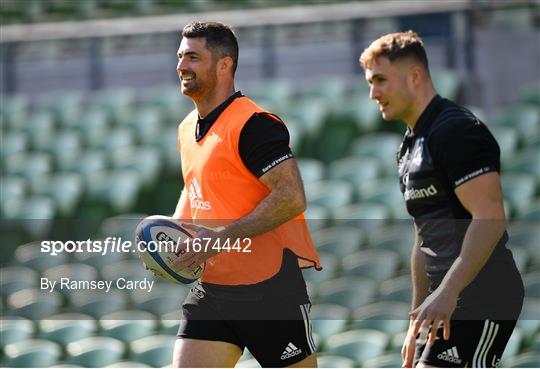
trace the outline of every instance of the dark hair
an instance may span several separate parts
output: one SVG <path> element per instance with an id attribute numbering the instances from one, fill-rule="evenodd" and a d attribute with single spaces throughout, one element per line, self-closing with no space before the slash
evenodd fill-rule
<path id="1" fill-rule="evenodd" d="M 182 36 L 188 38 L 206 38 L 206 47 L 212 54 L 213 58 L 221 58 L 227 56 L 231 57 L 233 60 L 233 76 L 237 68 L 239 49 L 236 37 L 230 27 L 218 22 L 200 22 L 196 21 L 185 26 L 182 32 Z"/>
<path id="2" fill-rule="evenodd" d="M 370 46 L 364 50 L 360 58 L 360 62 L 364 68 L 369 67 L 373 63 L 375 59 L 381 56 L 387 57 L 391 61 L 409 57 L 418 61 L 425 69 L 429 73 L 428 61 L 427 56 L 422 39 L 414 31 L 406 31 L 408 32 L 403 32 L 387 34 L 372 42 Z"/>

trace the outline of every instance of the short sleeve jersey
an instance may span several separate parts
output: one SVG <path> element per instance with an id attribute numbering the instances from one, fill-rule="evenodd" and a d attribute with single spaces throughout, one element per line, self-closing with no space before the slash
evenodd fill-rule
<path id="1" fill-rule="evenodd" d="M 413 130 L 409 129 L 405 135 L 397 156 L 401 191 L 406 202 L 407 209 L 417 225 L 421 251 L 426 254 L 426 271 L 434 286 L 438 285 L 460 252 L 465 234 L 471 220 L 471 215 L 463 206 L 454 192 L 455 188 L 485 173 L 492 172 L 500 172 L 500 149 L 495 139 L 486 126 L 468 110 L 438 95 L 433 98 L 419 118 Z M 508 238 L 505 232 L 484 268 L 488 270 L 501 262 L 513 262 L 511 254 L 505 246 Z"/>

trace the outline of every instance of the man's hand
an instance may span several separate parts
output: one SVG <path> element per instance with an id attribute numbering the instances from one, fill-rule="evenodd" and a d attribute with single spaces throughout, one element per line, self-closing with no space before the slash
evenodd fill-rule
<path id="1" fill-rule="evenodd" d="M 420 338 L 427 337 L 429 346 L 434 344 L 440 324 L 442 323 L 443 327 L 443 336 L 446 341 L 450 336 L 450 320 L 457 304 L 458 294 L 448 289 L 442 289 L 439 287 L 430 295 L 426 299 L 418 308 L 409 313 L 410 317 L 414 319 L 412 326 L 413 330 L 412 334 L 416 337 L 420 331 Z"/>
<path id="2" fill-rule="evenodd" d="M 183 249 L 187 251 L 184 253 L 174 261 L 172 265 L 174 270 L 178 271 L 189 270 L 193 271 L 207 260 L 220 252 L 212 247 L 216 241 L 221 242 L 224 237 L 222 230 L 209 228 L 189 223 L 182 222 L 181 225 L 188 230 L 192 231 L 193 236 L 192 239 L 205 240 L 210 239 L 209 244 L 211 246 L 205 249 L 204 245 L 201 250 L 195 251 L 194 250 L 193 244 L 182 243 L 178 246 L 180 251 Z"/>
<path id="3" fill-rule="evenodd" d="M 412 368 L 414 364 L 414 360 L 416 348 L 416 336 L 413 331 L 415 330 L 413 325 L 414 321 L 411 320 L 407 334 L 401 350 L 401 353 L 403 361 L 402 367 L 408 368 Z"/>

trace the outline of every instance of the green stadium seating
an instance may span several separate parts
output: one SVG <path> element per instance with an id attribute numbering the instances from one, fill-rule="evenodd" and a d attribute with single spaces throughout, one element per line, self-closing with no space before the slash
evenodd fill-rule
<path id="1" fill-rule="evenodd" d="M 105 315 L 118 311 L 124 310 L 127 306 L 129 302 L 128 294 L 123 291 L 115 289 L 114 284 L 109 292 L 94 290 L 83 290 L 71 292 L 68 297 L 70 311 L 91 315 L 94 318 L 98 319 Z"/>
<path id="2" fill-rule="evenodd" d="M 108 337 L 89 337 L 69 343 L 66 348 L 67 354 L 67 360 L 70 364 L 81 365 L 87 367 L 104 367 L 120 360 L 123 356 L 125 352 L 125 347 L 123 343 L 116 339 Z"/>
<path id="3" fill-rule="evenodd" d="M 145 145 L 160 145 L 162 138 L 162 114 L 160 108 L 150 107 L 143 107 L 135 112 L 133 119 L 129 121 L 134 130 L 137 141 Z"/>
<path id="4" fill-rule="evenodd" d="M 21 153 L 19 154 L 15 154 L 8 157 L 5 162 L 6 174 L 11 175 L 16 175 L 21 176 L 29 180 L 51 173 L 52 169 L 52 159 L 49 154 L 41 153 L 29 154 Z"/>
<path id="5" fill-rule="evenodd" d="M 1 111 L 2 117 L 5 121 L 5 127 L 11 130 L 21 130 L 27 123 L 30 102 L 28 97 L 23 95 L 18 95 L 14 96 L 3 96 L 2 101 L 2 107 Z"/>
<path id="6" fill-rule="evenodd" d="M 160 149 L 143 146 L 114 150 L 111 154 L 111 163 L 114 169 L 132 169 L 137 171 L 142 179 L 144 186 L 148 188 L 155 186 L 162 165 Z"/>
<path id="7" fill-rule="evenodd" d="M 6 345 L 14 343 L 28 339 L 32 337 L 35 331 L 34 323 L 30 320 L 19 317 L 11 317 L 7 318 L 3 316 L 0 322 L 0 350 L 3 350 Z"/>
<path id="8" fill-rule="evenodd" d="M 21 154 L 28 150 L 29 146 L 29 142 L 28 137 L 24 132 L 11 132 L 6 134 L 2 133 L 3 135 L 2 142 L 2 146 L 0 149 L 0 156 L 4 161 L 4 158 L 14 155 Z"/>
<path id="9" fill-rule="evenodd" d="M 354 104 L 354 108 L 356 119 L 357 125 L 361 132 L 368 133 L 376 131 L 378 127 L 382 120 L 380 112 L 377 105 L 374 101 L 370 99 L 368 93 L 363 93 L 359 94 L 352 95 L 352 103 Z"/>
<path id="10" fill-rule="evenodd" d="M 62 265 L 68 261 L 68 254 L 63 252 L 59 253 L 56 255 L 51 255 L 41 252 L 41 242 L 36 241 L 18 246 L 15 251 L 14 256 L 15 262 L 20 265 L 27 267 L 40 272 L 58 265 Z"/>
<path id="11" fill-rule="evenodd" d="M 540 328 L 540 299 L 530 298 L 526 296 L 524 301 L 522 310 L 518 321 L 517 326 L 523 334 L 526 341 L 531 340 L 534 335 Z"/>
<path id="12" fill-rule="evenodd" d="M 350 328 L 355 329 L 375 329 L 391 335 L 394 335 L 407 329 L 409 319 L 408 314 L 410 310 L 410 305 L 404 302 L 394 301 L 381 301 L 359 308 L 353 312 Z"/>
<path id="13" fill-rule="evenodd" d="M 412 222 L 406 221 L 400 221 L 398 224 L 382 227 L 373 231 L 369 235 L 368 247 L 375 249 L 382 249 L 394 251 L 398 253 L 404 262 L 408 263 L 414 242 L 414 230 Z"/>
<path id="14" fill-rule="evenodd" d="M 461 81 L 459 77 L 455 71 L 448 69 L 435 69 L 431 71 L 433 83 L 435 88 L 439 93 L 442 96 L 449 99 L 454 100 L 458 97 Z"/>
<path id="15" fill-rule="evenodd" d="M 361 201 L 364 203 L 383 205 L 389 210 L 392 217 L 399 219 L 402 214 L 405 207 L 402 194 L 401 194 L 398 181 L 394 179 L 387 179 L 385 180 L 369 182 L 369 186 L 365 186 L 361 191 Z"/>
<path id="16" fill-rule="evenodd" d="M 119 278 L 125 278 L 128 280 L 142 280 L 146 278 L 152 280 L 154 275 L 149 271 L 145 269 L 145 265 L 141 260 L 137 259 L 132 259 L 130 260 L 123 260 L 112 263 L 103 267 L 101 274 L 105 280 L 116 280 Z"/>
<path id="17" fill-rule="evenodd" d="M 57 314 L 39 322 L 40 337 L 55 342 L 65 347 L 68 343 L 92 336 L 97 329 L 97 325 L 94 319 L 90 315 L 71 313 L 65 313 L 61 314 Z"/>
<path id="18" fill-rule="evenodd" d="M 390 353 L 388 354 L 382 355 L 365 361 L 363 364 L 364 367 L 373 368 L 401 368 L 403 361 L 400 353 Z"/>
<path id="19" fill-rule="evenodd" d="M 525 296 L 531 298 L 540 299 L 540 271 L 536 271 L 523 276 L 523 280 L 525 288 Z"/>
<path id="20" fill-rule="evenodd" d="M 38 339 L 30 339 L 7 345 L 4 350 L 5 356 L 3 365 L 10 367 L 48 367 L 56 363 L 62 354 L 60 346 L 50 341 Z"/>
<path id="21" fill-rule="evenodd" d="M 131 118 L 132 111 L 132 107 L 134 103 L 135 97 L 133 90 L 125 89 L 120 89 L 116 90 L 102 90 L 96 93 L 92 98 L 92 105 L 97 106 L 106 110 L 109 116 L 109 119 L 117 124 L 121 124 Z"/>
<path id="22" fill-rule="evenodd" d="M 173 351 L 176 339 L 176 336 L 162 335 L 154 335 L 142 338 L 131 343 L 130 347 L 131 351 L 130 360 L 144 363 L 153 367 L 160 367 L 169 364 L 171 360 L 171 356 Z"/>
<path id="23" fill-rule="evenodd" d="M 17 266 L 8 266 L 0 269 L 0 292 L 4 297 L 14 292 L 28 288 L 35 287 L 37 285 L 39 278 L 38 274 L 33 270 L 27 267 Z"/>
<path id="24" fill-rule="evenodd" d="M 46 95 L 37 102 L 35 107 L 40 110 L 49 112 L 54 114 L 55 120 L 59 122 L 61 126 L 65 127 L 70 125 L 72 122 L 77 120 L 81 112 L 83 101 L 83 97 L 81 93 L 76 91 L 67 91 L 60 93 L 50 93 Z"/>
<path id="25" fill-rule="evenodd" d="M 528 104 L 533 106 L 540 107 L 540 80 L 529 83 L 520 89 L 520 101 L 524 104 Z"/>
<path id="26" fill-rule="evenodd" d="M 357 203 L 355 204 L 347 205 L 333 209 L 333 216 L 334 224 L 338 226 L 350 226 L 359 228 L 365 232 L 372 231 L 381 227 L 386 223 L 390 216 L 389 209 L 385 206 L 376 204 L 364 203 Z"/>
<path id="27" fill-rule="evenodd" d="M 335 355 L 328 355 L 324 354 L 317 358 L 319 368 L 352 368 L 355 364 L 354 360 L 352 360 L 346 357 Z"/>
<path id="28" fill-rule="evenodd" d="M 501 157 L 511 157 L 514 155 L 519 143 L 519 132 L 515 129 L 511 127 L 499 126 L 490 127 L 491 134 L 493 134 L 497 141 L 501 150 Z"/>
<path id="29" fill-rule="evenodd" d="M 503 175 L 501 180 L 502 184 L 503 194 L 506 199 L 509 200 L 513 208 L 516 208 L 519 214 L 521 209 L 526 208 L 534 197 L 536 190 L 536 179 L 531 175 L 507 173 Z"/>
<path id="30" fill-rule="evenodd" d="M 528 175 L 533 175 L 536 179 L 537 183 L 540 183 L 540 169 L 538 165 L 538 148 L 531 147 L 523 150 L 507 160 L 503 160 L 503 171 L 507 174 L 512 173 L 516 173 Z"/>
<path id="31" fill-rule="evenodd" d="M 337 334 L 328 338 L 326 345 L 326 352 L 332 355 L 338 355 L 347 357 L 355 361 L 356 365 L 362 365 L 365 361 L 378 356 L 383 353 L 388 341 L 388 336 L 384 333 L 379 331 L 363 329 L 361 330 L 353 330 Z"/>
<path id="32" fill-rule="evenodd" d="M 164 282 L 155 284 L 151 292 L 139 290 L 133 292 L 131 296 L 133 303 L 133 307 L 139 310 L 143 310 L 159 316 L 172 312 L 179 311 L 181 304 L 184 300 L 189 290 L 187 286 L 182 286 Z"/>
<path id="33" fill-rule="evenodd" d="M 310 319 L 314 332 L 325 338 L 329 337 L 332 335 L 343 332 L 346 328 L 347 321 L 349 316 L 349 309 L 339 305 L 331 304 L 319 304 L 312 306 L 310 312 Z"/>
<path id="34" fill-rule="evenodd" d="M 59 216 L 68 217 L 74 213 L 82 198 L 84 189 L 82 176 L 76 173 L 59 173 L 54 175 L 45 177 L 38 182 L 34 182 L 32 185 L 34 194 L 36 195 L 49 197 L 54 200 L 55 207 L 58 211 Z"/>
<path id="35" fill-rule="evenodd" d="M 313 234 L 313 240 L 316 246 L 318 252 L 327 252 L 339 257 L 343 257 L 359 250 L 365 236 L 362 230 L 352 227 L 342 227 L 332 227 L 319 230 Z"/>
<path id="36" fill-rule="evenodd" d="M 349 203 L 353 200 L 353 188 L 351 184 L 345 181 L 318 181 L 320 182 L 308 183 L 305 186 L 305 191 L 307 200 L 309 205 L 316 205 L 323 206 L 330 209 L 337 206 L 342 206 Z"/>
<path id="37" fill-rule="evenodd" d="M 303 274 L 306 281 L 314 283 L 319 283 L 331 279 L 335 277 L 339 268 L 339 260 L 338 256 L 331 252 L 325 251 L 327 252 L 318 252 L 323 269 L 319 271 L 314 268 L 304 269 Z"/>
<path id="38" fill-rule="evenodd" d="M 536 220 L 536 221 L 540 220 L 540 199 L 537 198 L 521 209 L 519 209 L 520 213 L 516 214 L 518 219 L 531 220 Z"/>
<path id="39" fill-rule="evenodd" d="M 82 253 L 76 253 L 74 256 L 75 261 L 78 263 L 85 264 L 93 267 L 100 271 L 101 275 L 103 272 L 103 268 L 111 264 L 116 263 L 122 260 L 126 255 L 121 252 L 109 252 L 103 256 L 101 253 L 87 252 Z M 92 240 L 95 241 L 100 241 L 104 244 L 106 237 L 101 238 L 97 237 L 93 237 Z M 115 235 L 111 235 L 110 237 L 115 237 Z M 116 242 L 119 242 L 118 236 Z M 122 242 L 127 239 L 123 238 Z"/>
<path id="40" fill-rule="evenodd" d="M 508 228 L 508 233 L 510 238 L 510 242 L 515 245 L 524 247 L 533 252 L 532 257 L 537 253 L 538 239 L 540 239 L 540 230 L 537 226 L 534 221 L 517 221 L 510 224 Z"/>
<path id="41" fill-rule="evenodd" d="M 316 301 L 317 304 L 335 304 L 353 310 L 372 302 L 375 295 L 376 283 L 372 280 L 361 278 L 344 277 L 336 279 L 330 280 L 320 283 L 318 289 L 318 293 Z"/>
<path id="42" fill-rule="evenodd" d="M 324 122 L 317 135 L 317 139 L 313 143 L 313 147 L 315 150 L 315 156 L 327 163 L 329 163 L 341 158 L 349 151 L 351 144 L 359 132 L 355 121 L 339 116 L 334 116 L 330 115 Z"/>
<path id="43" fill-rule="evenodd" d="M 43 271 L 43 276 L 51 281 L 60 281 L 61 278 L 67 278 L 73 281 L 94 281 L 98 280 L 98 271 L 92 266 L 79 263 L 68 263 L 52 267 Z M 70 293 L 68 291 L 64 293 Z"/>
<path id="44" fill-rule="evenodd" d="M 367 249 L 345 256 L 342 261 L 342 271 L 343 275 L 368 278 L 377 282 L 381 282 L 394 276 L 400 264 L 400 257 L 397 253 L 387 250 Z"/>
<path id="45" fill-rule="evenodd" d="M 374 158 L 347 157 L 342 159 L 334 161 L 329 164 L 329 180 L 345 180 L 350 182 L 356 186 L 360 186 L 366 182 L 372 181 L 378 178 L 380 174 L 379 161 Z"/>
<path id="46" fill-rule="evenodd" d="M 526 105 L 515 105 L 499 114 L 493 122 L 496 125 L 513 127 L 520 133 L 520 140 L 527 144 L 527 143 L 531 143 L 540 135 L 540 111 L 537 107 Z"/>
<path id="47" fill-rule="evenodd" d="M 9 315 L 22 316 L 32 320 L 43 319 L 59 312 L 59 310 L 62 304 L 62 298 L 60 293 L 56 291 L 46 291 L 35 288 L 28 288 L 15 292 L 8 296 L 7 300 L 8 312 Z"/>
<path id="48" fill-rule="evenodd" d="M 69 160 L 64 160 L 61 164 L 60 171 L 69 172 L 74 172 L 83 175 L 84 180 L 87 185 L 92 183 L 94 177 L 100 175 L 108 167 L 107 159 L 105 153 L 95 150 L 91 151 L 86 151 L 79 156 L 75 155 Z"/>
<path id="49" fill-rule="evenodd" d="M 509 362 L 505 362 L 505 366 L 516 368 L 536 368 L 540 367 L 540 356 L 537 351 L 531 351 L 529 352 L 525 352 L 512 358 Z"/>
<path id="50" fill-rule="evenodd" d="M 89 147 L 97 147 L 106 137 L 110 128 L 106 111 L 93 106 L 80 115 L 79 119 L 71 123 L 70 127 L 76 128 L 80 130 L 81 137 L 85 139 L 85 144 Z"/>
<path id="51" fill-rule="evenodd" d="M 137 170 L 133 169 L 118 169 L 99 175 L 95 175 L 92 182 L 88 183 L 88 191 L 90 199 L 109 206 L 113 213 L 123 213 L 128 211 L 133 208 L 142 185 L 142 178 Z"/>
<path id="52" fill-rule="evenodd" d="M 297 162 L 301 175 L 304 184 L 312 183 L 320 181 L 325 178 L 325 166 L 323 162 L 315 159 L 305 158 L 298 158 Z"/>
<path id="53" fill-rule="evenodd" d="M 529 259 L 529 253 L 527 249 L 523 247 L 515 246 L 511 244 L 507 245 L 507 246 L 511 251 L 513 255 L 514 260 L 518 269 L 521 273 L 525 273 L 527 268 L 527 266 Z"/>
<path id="54" fill-rule="evenodd" d="M 167 335 L 176 335 L 178 331 L 181 317 L 181 313 L 178 311 L 174 311 L 176 312 L 172 312 L 164 314 L 160 317 L 160 326 L 159 333 Z"/>
<path id="55" fill-rule="evenodd" d="M 382 282 L 379 288 L 379 295 L 378 299 L 381 301 L 398 301 L 408 303 L 410 303 L 412 299 L 412 283 L 410 275 L 405 275 Z"/>
<path id="56" fill-rule="evenodd" d="M 126 310 L 104 315 L 100 320 L 101 334 L 115 338 L 127 343 L 131 342 L 149 335 L 155 331 L 157 325 L 157 321 L 154 315 L 144 311 Z"/>
<path id="57" fill-rule="evenodd" d="M 122 361 L 112 364 L 108 365 L 104 368 L 150 368 L 152 367 L 145 364 L 131 361 Z"/>
<path id="58" fill-rule="evenodd" d="M 394 133 L 383 132 L 379 133 L 373 133 L 364 135 L 358 138 L 352 143 L 351 150 L 351 154 L 358 157 L 370 157 L 379 159 L 381 168 L 385 174 L 393 176 L 397 173 L 396 153 L 401 142 L 401 135 Z"/>
<path id="59" fill-rule="evenodd" d="M 519 328 L 514 328 L 514 331 L 513 331 L 505 348 L 503 357 L 504 359 L 509 358 L 516 356 L 519 352 L 523 343 L 523 334 Z"/>
<path id="60" fill-rule="evenodd" d="M 330 218 L 330 211 L 322 206 L 313 205 L 309 205 L 305 213 L 305 217 L 309 228 L 311 232 L 314 232 L 322 229 L 326 227 Z"/>
<path id="61" fill-rule="evenodd" d="M 105 138 L 95 143 L 90 147 L 93 149 L 104 150 L 111 153 L 117 150 L 124 148 L 129 148 L 135 145 L 135 138 L 132 129 L 128 127 L 117 127 L 109 130 Z"/>

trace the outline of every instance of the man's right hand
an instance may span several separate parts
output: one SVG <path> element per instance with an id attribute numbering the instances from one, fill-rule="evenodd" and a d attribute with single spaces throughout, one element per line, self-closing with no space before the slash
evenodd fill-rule
<path id="1" fill-rule="evenodd" d="M 402 367 L 408 368 L 412 368 L 414 364 L 414 359 L 416 347 L 416 337 L 414 334 L 414 327 L 412 319 L 407 334 L 401 350 L 401 354 L 403 359 Z"/>

